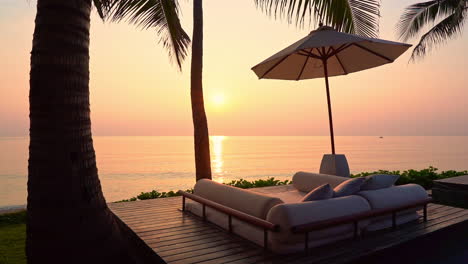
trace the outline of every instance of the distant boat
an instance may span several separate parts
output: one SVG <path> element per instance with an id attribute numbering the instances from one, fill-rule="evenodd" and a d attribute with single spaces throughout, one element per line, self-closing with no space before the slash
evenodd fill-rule
<path id="1" fill-rule="evenodd" d="M 381 139 L 383 139 L 383 136 L 378 137 Z"/>

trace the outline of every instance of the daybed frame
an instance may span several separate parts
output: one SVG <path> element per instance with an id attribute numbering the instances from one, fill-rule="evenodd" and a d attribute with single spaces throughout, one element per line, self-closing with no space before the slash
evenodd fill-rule
<path id="1" fill-rule="evenodd" d="M 359 237 L 358 225 L 359 221 L 375 217 L 387 215 L 391 214 L 392 218 L 392 227 L 394 230 L 397 226 L 396 216 L 399 212 L 417 207 L 423 207 L 423 221 L 427 222 L 427 205 L 433 201 L 431 197 L 423 200 L 403 206 L 381 209 L 375 209 L 361 213 L 319 221 L 291 227 L 292 233 L 299 234 L 304 234 L 305 238 L 305 250 L 308 251 L 309 247 L 309 232 L 315 231 L 332 227 L 338 225 L 353 223 L 354 227 L 354 240 Z M 264 249 L 268 250 L 268 231 L 277 232 L 281 227 L 278 225 L 257 217 L 245 213 L 190 193 L 180 190 L 178 193 L 182 195 L 182 211 L 185 211 L 186 198 L 190 199 L 199 203 L 202 205 L 202 217 L 205 222 L 206 220 L 206 206 L 228 215 L 228 220 L 229 232 L 232 232 L 232 217 L 263 229 L 264 231 Z"/>

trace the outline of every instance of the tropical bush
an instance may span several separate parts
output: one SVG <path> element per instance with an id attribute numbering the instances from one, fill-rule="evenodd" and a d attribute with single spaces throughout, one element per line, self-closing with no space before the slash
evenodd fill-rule
<path id="1" fill-rule="evenodd" d="M 135 197 L 118 201 L 115 203 L 124 202 L 135 201 L 140 200 L 144 200 L 160 198 L 165 198 L 179 196 L 181 195 L 176 191 L 162 192 L 161 193 L 155 190 L 153 190 L 149 192 L 142 192 L 138 195 Z M 187 189 L 186 192 L 193 193 L 193 189 Z"/>
<path id="2" fill-rule="evenodd" d="M 351 174 L 351 177 L 363 177 L 375 174 L 386 174 L 399 175 L 400 177 L 396 183 L 398 185 L 413 183 L 421 185 L 426 189 L 431 189 L 433 185 L 433 180 L 441 179 L 464 175 L 468 175 L 468 170 L 460 171 L 451 170 L 438 172 L 437 168 L 430 166 L 429 168 L 418 170 L 413 169 L 402 171 L 397 170 L 395 171 L 381 170 L 370 172 L 363 172 L 355 174 Z M 289 180 L 278 180 L 273 177 L 266 178 L 268 179 L 247 180 L 243 179 L 235 180 L 224 184 L 244 189 L 262 187 L 286 185 L 292 182 Z M 136 196 L 129 199 L 122 200 L 117 202 L 123 202 L 161 198 L 180 196 L 180 194 L 174 191 L 164 192 L 159 192 L 155 190 L 148 192 L 143 192 Z M 185 191 L 188 192 L 193 193 L 193 189 L 189 189 Z"/>
<path id="3" fill-rule="evenodd" d="M 280 181 L 282 180 L 277 180 L 273 177 L 271 177 L 266 179 L 261 179 L 249 181 L 244 179 L 234 180 L 230 182 L 224 184 L 244 189 L 262 187 L 275 186 L 291 184 L 289 180 Z"/>
<path id="4" fill-rule="evenodd" d="M 364 172 L 352 175 L 350 177 L 363 177 L 374 174 L 386 174 L 399 175 L 400 177 L 396 183 L 396 185 L 400 185 L 404 184 L 413 183 L 418 184 L 422 186 L 426 189 L 431 189 L 433 185 L 433 180 L 435 180 L 453 177 L 464 175 L 468 175 L 468 170 L 460 171 L 451 170 L 438 172 L 437 168 L 430 166 L 429 168 L 420 170 L 416 170 L 412 169 L 403 171 L 394 171 L 382 170 L 371 172 Z"/>
<path id="5" fill-rule="evenodd" d="M 274 186 L 290 184 L 290 180 L 283 180 L 285 181 L 278 180 L 273 177 L 268 177 L 270 178 L 249 181 L 244 179 L 234 180 L 228 183 L 224 183 L 227 185 L 233 186 L 244 189 L 260 187 Z M 148 192 L 142 192 L 135 197 L 118 201 L 116 202 L 127 202 L 131 201 L 142 200 L 171 197 L 180 196 L 180 195 L 177 191 L 161 192 L 161 193 L 155 190 Z M 186 192 L 193 193 L 193 189 L 187 189 Z"/>

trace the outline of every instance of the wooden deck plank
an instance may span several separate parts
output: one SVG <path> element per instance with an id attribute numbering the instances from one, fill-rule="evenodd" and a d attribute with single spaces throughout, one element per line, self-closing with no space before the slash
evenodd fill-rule
<path id="1" fill-rule="evenodd" d="M 157 248 L 158 253 L 163 254 L 167 254 L 164 252 L 168 251 L 172 251 L 176 252 L 177 250 L 181 250 L 178 252 L 182 252 L 185 249 L 189 250 L 190 248 L 195 247 L 199 245 L 207 244 L 222 241 L 231 241 L 231 238 L 217 235 L 209 237 L 207 237 L 200 239 L 175 244 L 166 246 L 158 247 Z"/>
<path id="2" fill-rule="evenodd" d="M 181 216 L 178 211 L 173 211 L 169 214 L 161 214 L 158 218 L 158 214 L 156 214 L 146 217 L 141 217 L 133 219 L 122 218 L 120 219 L 125 219 L 126 222 L 134 224 L 143 223 L 150 223 L 158 221 L 168 221 L 176 219 L 190 219 L 188 217 Z M 193 219 L 194 218 L 190 218 L 191 219 Z"/>
<path id="3" fill-rule="evenodd" d="M 167 209 L 152 210 L 140 211 L 126 214 L 122 214 L 122 218 L 130 219 L 138 217 L 141 217 L 155 215 L 163 216 L 177 211 L 177 209 L 171 207 Z"/>
<path id="4" fill-rule="evenodd" d="M 198 220 L 192 219 L 184 219 L 178 218 L 180 219 L 175 218 L 177 219 L 168 219 L 164 221 L 160 222 L 146 223 L 137 222 L 139 223 L 129 223 L 128 225 L 135 229 L 139 229 L 143 230 L 148 227 L 159 228 L 164 228 L 170 226 L 176 226 L 174 225 L 182 226 L 194 224 L 198 223 L 202 223 L 204 222 Z"/>
<path id="5" fill-rule="evenodd" d="M 178 241 L 180 239 L 189 239 L 198 237 L 214 233 L 220 233 L 220 235 L 224 235 L 224 231 L 220 230 L 211 230 L 207 229 L 209 230 L 198 231 L 200 232 L 194 232 L 188 233 L 184 235 L 175 235 L 175 236 L 159 238 L 157 236 L 156 238 L 152 237 L 146 238 L 142 237 L 142 239 L 143 239 L 149 243 L 154 243 L 165 244 L 165 242 L 169 242 L 167 243 L 170 244 L 174 241 Z"/>
<path id="6" fill-rule="evenodd" d="M 232 240 L 228 238 L 223 238 L 225 239 L 216 240 L 214 241 L 210 240 L 205 243 L 198 241 L 194 243 L 189 246 L 179 247 L 174 249 L 163 251 L 158 250 L 159 255 L 163 257 L 164 257 L 186 253 L 199 250 L 227 244 L 231 243 Z"/>
<path id="7" fill-rule="evenodd" d="M 197 256 L 185 259 L 180 259 L 182 260 L 168 262 L 168 263 L 173 264 L 181 264 L 194 263 L 198 263 L 204 261 L 213 260 L 232 255 L 239 253 L 245 250 L 244 248 L 240 247 L 236 247 L 234 248 L 230 248 L 225 250 L 219 251 L 212 253 L 199 256 Z"/>
<path id="8" fill-rule="evenodd" d="M 108 204 L 110 208 L 118 210 L 122 212 L 127 212 L 129 211 L 145 209 L 149 207 L 155 206 L 162 207 L 180 205 L 182 201 L 181 197 L 176 197 L 176 198 L 170 201 L 156 201 L 159 200 L 172 199 L 170 198 L 164 198 L 149 200 L 143 201 L 139 201 L 120 203 L 116 203 Z"/>
<path id="9" fill-rule="evenodd" d="M 193 223 L 186 223 L 182 225 L 180 224 L 174 224 L 166 226 L 145 227 L 147 228 L 144 229 L 135 229 L 133 230 L 138 231 L 138 233 L 142 235 L 153 234 L 161 234 L 169 232 L 177 231 L 182 230 L 187 230 L 206 227 L 203 223 L 199 223 L 195 222 Z"/>
<path id="10" fill-rule="evenodd" d="M 134 225 L 147 225 L 149 224 L 167 221 L 184 220 L 193 220 L 193 218 L 180 216 L 181 215 L 176 215 L 176 213 L 173 213 L 172 217 L 166 217 L 168 218 L 162 217 L 163 218 L 158 218 L 157 215 L 150 217 L 146 217 L 138 219 L 132 220 L 127 220 L 124 218 L 120 218 L 123 220 L 127 223 Z"/>
<path id="11" fill-rule="evenodd" d="M 147 241 L 147 244 L 151 247 L 157 251 L 159 247 L 160 248 L 165 248 L 173 246 L 176 246 L 183 243 L 196 241 L 201 239 L 208 238 L 213 238 L 224 237 L 225 233 L 221 231 L 216 231 L 218 232 L 214 232 L 206 234 L 193 236 L 188 236 L 183 238 L 170 240 L 162 241 Z"/>
<path id="12" fill-rule="evenodd" d="M 271 256 L 269 255 L 258 254 L 256 255 L 245 258 L 233 261 L 229 261 L 225 263 L 236 264 L 253 264 L 259 261 L 260 260 L 265 259 Z"/>
<path id="13" fill-rule="evenodd" d="M 211 260 L 199 262 L 199 264 L 210 264 L 229 263 L 233 263 L 237 260 L 237 263 L 249 263 L 248 259 L 252 257 L 257 257 L 262 258 L 266 255 L 262 255 L 265 253 L 262 249 L 256 249 L 245 252 L 243 252 L 223 257 Z"/>
<path id="14" fill-rule="evenodd" d="M 172 234 L 166 235 L 168 234 L 164 234 L 160 236 L 157 235 L 157 234 L 149 236 L 141 235 L 139 236 L 146 241 L 158 240 L 159 241 L 173 240 L 175 239 L 193 236 L 195 236 L 212 233 L 213 231 L 214 230 L 209 227 L 205 227 L 205 228 L 199 230 L 195 230 L 188 232 L 176 232 Z"/>
<path id="15" fill-rule="evenodd" d="M 204 226 L 204 222 L 192 221 L 184 221 L 183 223 L 181 222 L 172 222 L 165 224 L 151 225 L 141 226 L 143 227 L 130 225 L 134 231 L 138 231 L 140 233 L 156 232 L 159 231 L 163 232 L 168 229 L 174 229 L 190 227 L 199 227 Z"/>
<path id="16" fill-rule="evenodd" d="M 234 243 L 232 242 L 230 243 L 226 243 L 218 245 L 197 250 L 193 250 L 188 252 L 184 252 L 179 254 L 175 254 L 164 258 L 167 262 L 172 262 L 179 261 L 185 259 L 191 259 L 192 263 L 194 258 L 202 259 L 205 258 L 204 255 L 213 254 L 217 254 L 220 252 L 227 252 L 227 250 L 232 249 L 245 248 L 245 244 L 241 242 Z"/>
<path id="17" fill-rule="evenodd" d="M 468 210 L 437 204 L 428 204 L 428 222 L 423 223 L 421 219 L 416 223 L 402 225 L 397 230 L 369 233 L 361 240 L 356 241 L 352 240 L 340 241 L 329 245 L 311 249 L 308 256 L 304 252 L 288 255 L 277 255 L 270 252 L 265 252 L 261 247 L 228 232 L 213 224 L 202 221 L 199 217 L 181 212 L 181 197 L 166 198 L 125 203 L 108 204 L 111 210 L 135 232 L 149 246 L 168 263 L 201 263 L 205 264 L 226 263 L 270 263 L 274 264 L 285 263 L 340 263 L 364 256 L 378 250 L 384 250 L 442 229 L 457 223 L 468 222 Z"/>

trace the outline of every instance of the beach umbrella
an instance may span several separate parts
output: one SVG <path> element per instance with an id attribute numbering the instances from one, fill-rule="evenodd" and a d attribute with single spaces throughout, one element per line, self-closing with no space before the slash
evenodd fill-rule
<path id="1" fill-rule="evenodd" d="M 411 45 L 407 44 L 355 35 L 339 32 L 328 26 L 321 26 L 316 30 L 310 32 L 310 34 L 251 68 L 260 79 L 302 80 L 325 77 L 325 82 L 327 98 L 332 154 L 335 155 L 335 148 L 332 115 L 328 77 L 334 76 L 343 75 L 379 66 L 392 62 L 408 49 Z"/>

